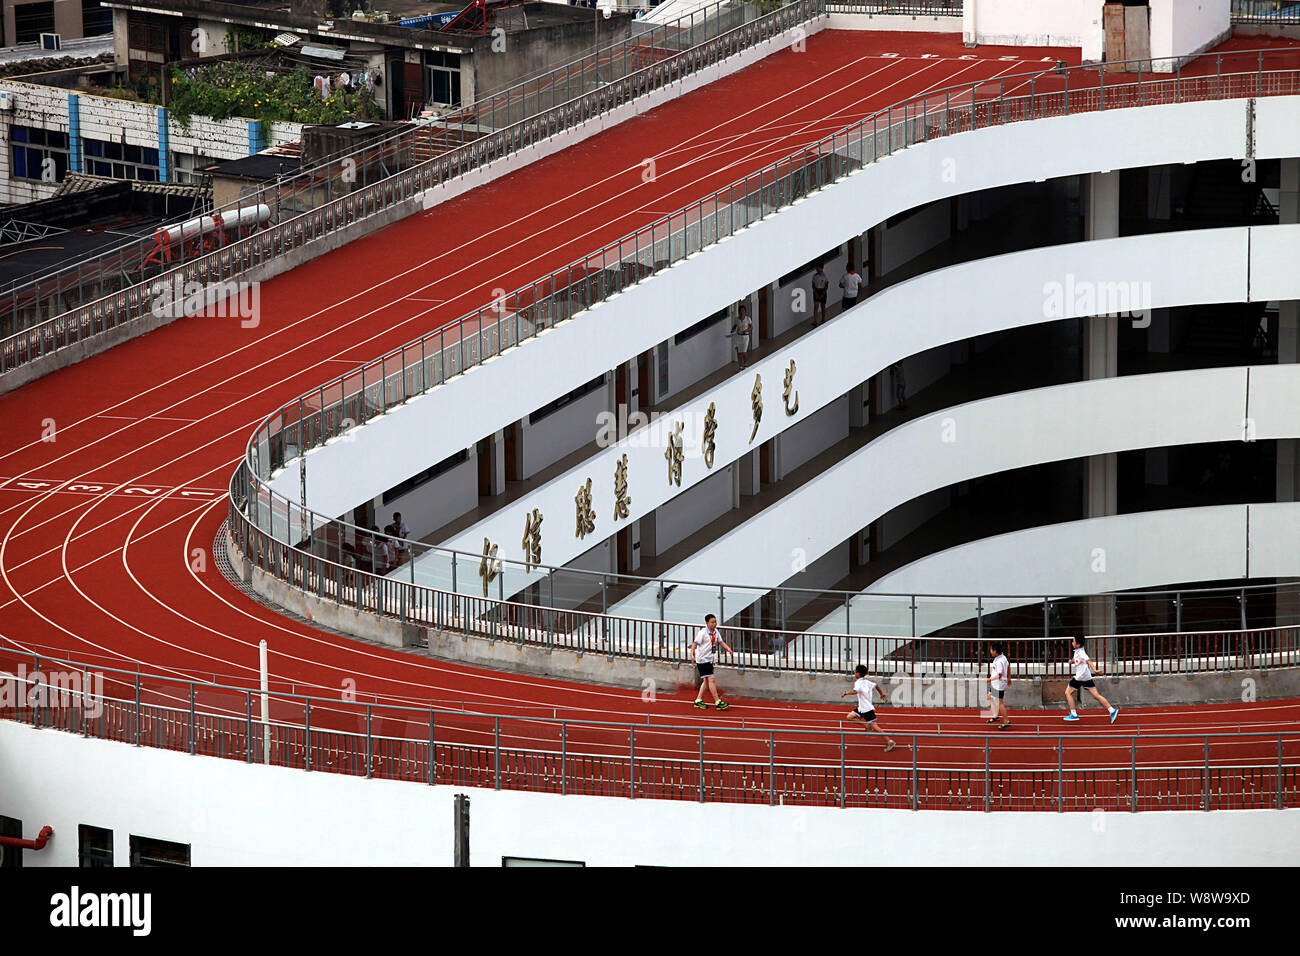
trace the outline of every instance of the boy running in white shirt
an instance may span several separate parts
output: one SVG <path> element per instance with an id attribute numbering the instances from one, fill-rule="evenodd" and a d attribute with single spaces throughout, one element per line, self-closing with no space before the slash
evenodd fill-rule
<path id="1" fill-rule="evenodd" d="M 873 692 L 879 690 L 882 700 L 888 700 L 884 687 L 874 683 L 867 678 L 868 668 L 860 663 L 855 669 L 856 679 L 852 689 L 842 693 L 841 697 L 857 694 L 858 707 L 849 713 L 850 718 L 859 718 L 863 720 L 867 730 L 885 736 L 887 743 L 884 752 L 889 752 L 895 749 L 896 744 L 878 725 L 873 705 Z"/>
<path id="2" fill-rule="evenodd" d="M 1094 684 L 1092 662 L 1085 649 L 1085 637 L 1074 637 L 1072 641 L 1073 652 L 1072 663 L 1075 669 L 1075 675 L 1069 682 L 1066 691 L 1069 713 L 1063 720 L 1068 721 L 1075 721 L 1079 720 L 1075 707 L 1075 694 L 1078 689 L 1087 688 L 1092 696 L 1108 710 L 1111 723 L 1114 723 L 1120 710 L 1112 705 L 1098 692 Z M 1103 673 L 1102 668 L 1098 665 L 1094 671 L 1098 676 Z"/>
<path id="3" fill-rule="evenodd" d="M 725 710 L 729 706 L 720 696 L 716 688 L 713 670 L 716 655 L 715 647 L 719 645 L 731 654 L 731 649 L 722 638 L 717 628 L 716 615 L 708 614 L 705 620 L 706 626 L 698 632 L 693 642 L 694 659 L 700 682 L 694 706 L 699 709 L 707 709 L 707 705 L 702 698 L 706 687 L 712 694 L 718 710 Z"/>
<path id="4" fill-rule="evenodd" d="M 988 697 L 991 702 L 993 716 L 987 719 L 987 723 L 998 723 L 998 729 L 1004 729 L 1010 726 L 1009 712 L 1003 699 L 1010 682 L 1008 660 L 1003 651 L 1003 645 L 997 641 L 988 646 L 991 657 L 990 674 L 985 680 L 989 685 Z"/>

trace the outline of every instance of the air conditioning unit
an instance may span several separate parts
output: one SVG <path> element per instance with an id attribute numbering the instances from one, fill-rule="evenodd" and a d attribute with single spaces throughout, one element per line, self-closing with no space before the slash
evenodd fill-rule
<path id="1" fill-rule="evenodd" d="M 43 51 L 61 51 L 61 35 L 56 33 L 40 33 L 40 46 Z"/>
<path id="2" fill-rule="evenodd" d="M 0 111 L 13 111 L 16 106 L 16 95 L 11 91 L 0 91 Z"/>

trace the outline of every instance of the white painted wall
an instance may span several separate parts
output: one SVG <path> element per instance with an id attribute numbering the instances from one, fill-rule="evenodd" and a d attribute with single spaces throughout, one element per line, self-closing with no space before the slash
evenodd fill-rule
<path id="1" fill-rule="evenodd" d="M 308 506 L 320 515 L 336 515 L 546 403 L 568 390 L 663 341 L 704 315 L 717 310 L 890 215 L 934 199 L 1014 183 L 1098 170 L 1238 157 L 1247 101 L 1209 101 L 1078 114 L 974 131 L 918 145 L 863 170 L 570 320 L 350 432 L 348 441 L 337 440 L 309 452 Z M 1300 97 L 1260 99 L 1256 117 L 1257 157 L 1300 154 Z M 299 471 L 292 463 L 271 481 L 276 491 L 294 501 L 299 497 Z M 356 456 L 383 463 L 387 474 L 358 476 L 351 464 Z M 1058 270 L 1063 277 L 1073 266 L 1062 260 Z M 564 379 L 552 374 L 559 367 L 568 370 Z M 920 315 L 942 303 L 927 303 Z M 1215 301 L 1193 296 L 1189 302 Z"/>
<path id="2" fill-rule="evenodd" d="M 1100 61 L 1104 49 L 1102 14 L 1103 0 L 976 0 L 965 4 L 963 33 L 966 40 L 988 45 L 1081 47 L 1084 62 Z"/>
<path id="3" fill-rule="evenodd" d="M 804 418 L 781 434 L 780 445 L 780 474 L 783 478 L 837 442 L 849 436 L 849 401 L 847 395 L 833 401 L 818 411 Z"/>
<path id="4" fill-rule="evenodd" d="M 663 574 L 676 580 L 708 582 L 783 582 L 788 578 L 790 548 L 802 548 L 811 561 L 837 545 L 849 534 L 921 494 L 979 476 L 1037 464 L 1134 449 L 1242 439 L 1245 410 L 1249 407 L 1258 439 L 1300 437 L 1300 364 L 1206 369 L 1093 380 L 1019 392 L 956 406 L 916 419 L 886 433 Z M 692 620 L 716 603 L 716 590 L 681 586 L 664 601 L 667 620 Z M 733 612 L 758 591 L 728 596 L 728 609 Z M 1163 540 L 1165 547 L 1192 547 L 1180 534 Z M 647 598 L 637 593 L 623 603 L 639 610 Z M 968 591 L 948 583 L 934 592 Z"/>
<path id="5" fill-rule="evenodd" d="M 892 227 L 880 229 L 877 250 L 878 259 L 877 272 L 883 274 L 891 271 L 950 238 L 951 213 L 949 200 L 932 203 L 917 211 Z"/>
<path id="6" fill-rule="evenodd" d="M 1154 59 L 1178 57 L 1180 61 L 1156 62 L 1152 67 L 1158 72 L 1173 72 L 1179 62 L 1214 45 L 1231 33 L 1230 0 L 1149 0 L 1151 54 Z"/>
<path id="7" fill-rule="evenodd" d="M 556 795 L 424 785 L 262 766 L 95 740 L 0 720 L 0 766 L 39 768 L 39 772 L 5 774 L 0 780 L 0 813 L 21 820 L 26 834 L 49 824 L 56 834 L 43 852 L 24 851 L 23 866 L 77 866 L 77 826 L 85 823 L 114 830 L 114 864 L 125 866 L 132 834 L 190 844 L 193 866 L 449 866 L 453 859 L 452 804 L 458 791 L 470 796 L 472 866 L 500 866 L 504 855 L 579 861 L 591 866 L 699 865 L 703 846 L 712 865 L 854 865 L 869 844 L 876 869 L 907 865 L 974 866 L 995 859 L 1006 865 L 1044 865 L 1066 845 L 1076 866 L 1173 865 L 1291 866 L 1300 848 L 1300 810 L 1122 813 L 924 811 L 740 805 Z"/>
<path id="8" fill-rule="evenodd" d="M 958 593 L 963 594 L 1052 596 L 1160 588 L 1166 585 L 1251 577 L 1300 577 L 1300 502 L 1176 509 L 1111 516 L 1043 526 L 977 540 L 932 554 L 881 577 L 852 602 L 847 618 L 851 634 L 910 635 L 909 609 L 901 602 L 871 595 Z M 925 612 L 918 617 L 918 630 L 929 632 L 971 617 L 970 607 L 918 598 Z M 807 629 L 819 633 L 845 633 L 846 614 L 842 607 Z M 1038 601 L 984 599 L 985 614 Z"/>
<path id="9" fill-rule="evenodd" d="M 733 500 L 733 465 L 715 470 L 714 474 L 669 501 L 655 513 L 655 554 L 662 553 L 731 509 Z"/>
<path id="10" fill-rule="evenodd" d="M 528 478 L 579 448 L 595 440 L 599 430 L 598 417 L 601 412 L 607 410 L 609 402 L 608 387 L 604 386 L 532 424 L 524 417 L 521 431 L 523 450 L 523 478 Z"/>
<path id="11" fill-rule="evenodd" d="M 478 500 L 477 460 L 472 450 L 467 460 L 410 492 L 385 504 L 380 495 L 373 500 L 378 527 L 382 528 L 388 523 L 392 512 L 401 512 L 413 538 L 419 538 L 444 525 L 477 506 Z"/>

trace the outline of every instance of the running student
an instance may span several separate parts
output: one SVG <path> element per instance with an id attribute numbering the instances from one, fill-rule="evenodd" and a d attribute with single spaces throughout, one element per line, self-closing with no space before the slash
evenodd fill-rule
<path id="1" fill-rule="evenodd" d="M 879 728 L 873 705 L 872 693 L 878 689 L 882 700 L 887 700 L 887 695 L 883 687 L 874 683 L 867 678 L 868 668 L 861 663 L 855 667 L 856 679 L 851 690 L 842 693 L 841 697 L 857 694 L 858 707 L 849 713 L 850 718 L 859 718 L 863 720 L 867 730 L 885 736 L 887 743 L 884 752 L 891 752 L 897 744 Z"/>
<path id="2" fill-rule="evenodd" d="M 1097 691 L 1093 679 L 1092 662 L 1085 649 L 1085 637 L 1073 637 L 1072 642 L 1073 651 L 1072 663 L 1075 669 L 1074 677 L 1069 681 L 1066 693 L 1070 713 L 1063 719 L 1070 722 L 1079 720 L 1075 707 L 1075 694 L 1078 689 L 1087 688 L 1092 696 L 1108 710 L 1111 723 L 1114 723 L 1120 710 L 1112 705 Z M 1101 667 L 1097 666 L 1095 672 L 1098 676 L 1103 673 Z"/>
<path id="3" fill-rule="evenodd" d="M 989 651 L 992 658 L 989 676 L 985 679 L 989 686 L 988 697 L 992 703 L 993 716 L 987 719 L 987 723 L 998 723 L 998 729 L 1004 729 L 1010 726 L 1009 713 L 1003 700 L 1010 681 L 1008 660 L 1003 651 L 1003 645 L 997 641 L 989 645 Z"/>
<path id="4" fill-rule="evenodd" d="M 712 694 L 718 710 L 725 710 L 729 706 L 720 696 L 716 688 L 714 675 L 715 647 L 719 645 L 729 653 L 733 652 L 722 638 L 717 628 L 716 615 L 708 614 L 705 620 L 706 626 L 698 632 L 693 642 L 694 659 L 700 683 L 694 705 L 698 709 L 707 709 L 707 705 L 702 698 L 706 687 Z"/>

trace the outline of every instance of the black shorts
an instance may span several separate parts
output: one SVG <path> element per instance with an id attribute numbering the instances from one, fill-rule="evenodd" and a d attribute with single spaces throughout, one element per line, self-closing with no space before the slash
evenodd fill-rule
<path id="1" fill-rule="evenodd" d="M 994 689 L 990 689 L 990 696 L 998 700 L 1004 700 L 1005 689 L 1001 690 Z"/>
<path id="2" fill-rule="evenodd" d="M 1069 682 L 1069 686 L 1074 689 L 1087 688 L 1095 688 L 1095 682 L 1091 679 L 1081 681 L 1075 678 L 1071 678 Z"/>
<path id="3" fill-rule="evenodd" d="M 827 303 L 827 291 L 823 290 L 819 291 L 814 289 L 813 294 L 814 302 L 823 305 Z"/>
<path id="4" fill-rule="evenodd" d="M 842 309 L 847 310 L 857 304 L 857 297 L 853 297 L 851 298 L 846 296 L 842 298 Z"/>
<path id="5" fill-rule="evenodd" d="M 712 662 L 706 663 L 701 663 L 697 662 L 695 666 L 696 666 L 698 676 L 702 679 L 706 677 L 713 676 L 714 670 L 714 665 Z"/>
<path id="6" fill-rule="evenodd" d="M 852 712 L 867 723 L 875 722 L 877 718 L 874 709 L 863 712 L 857 709 Z"/>

